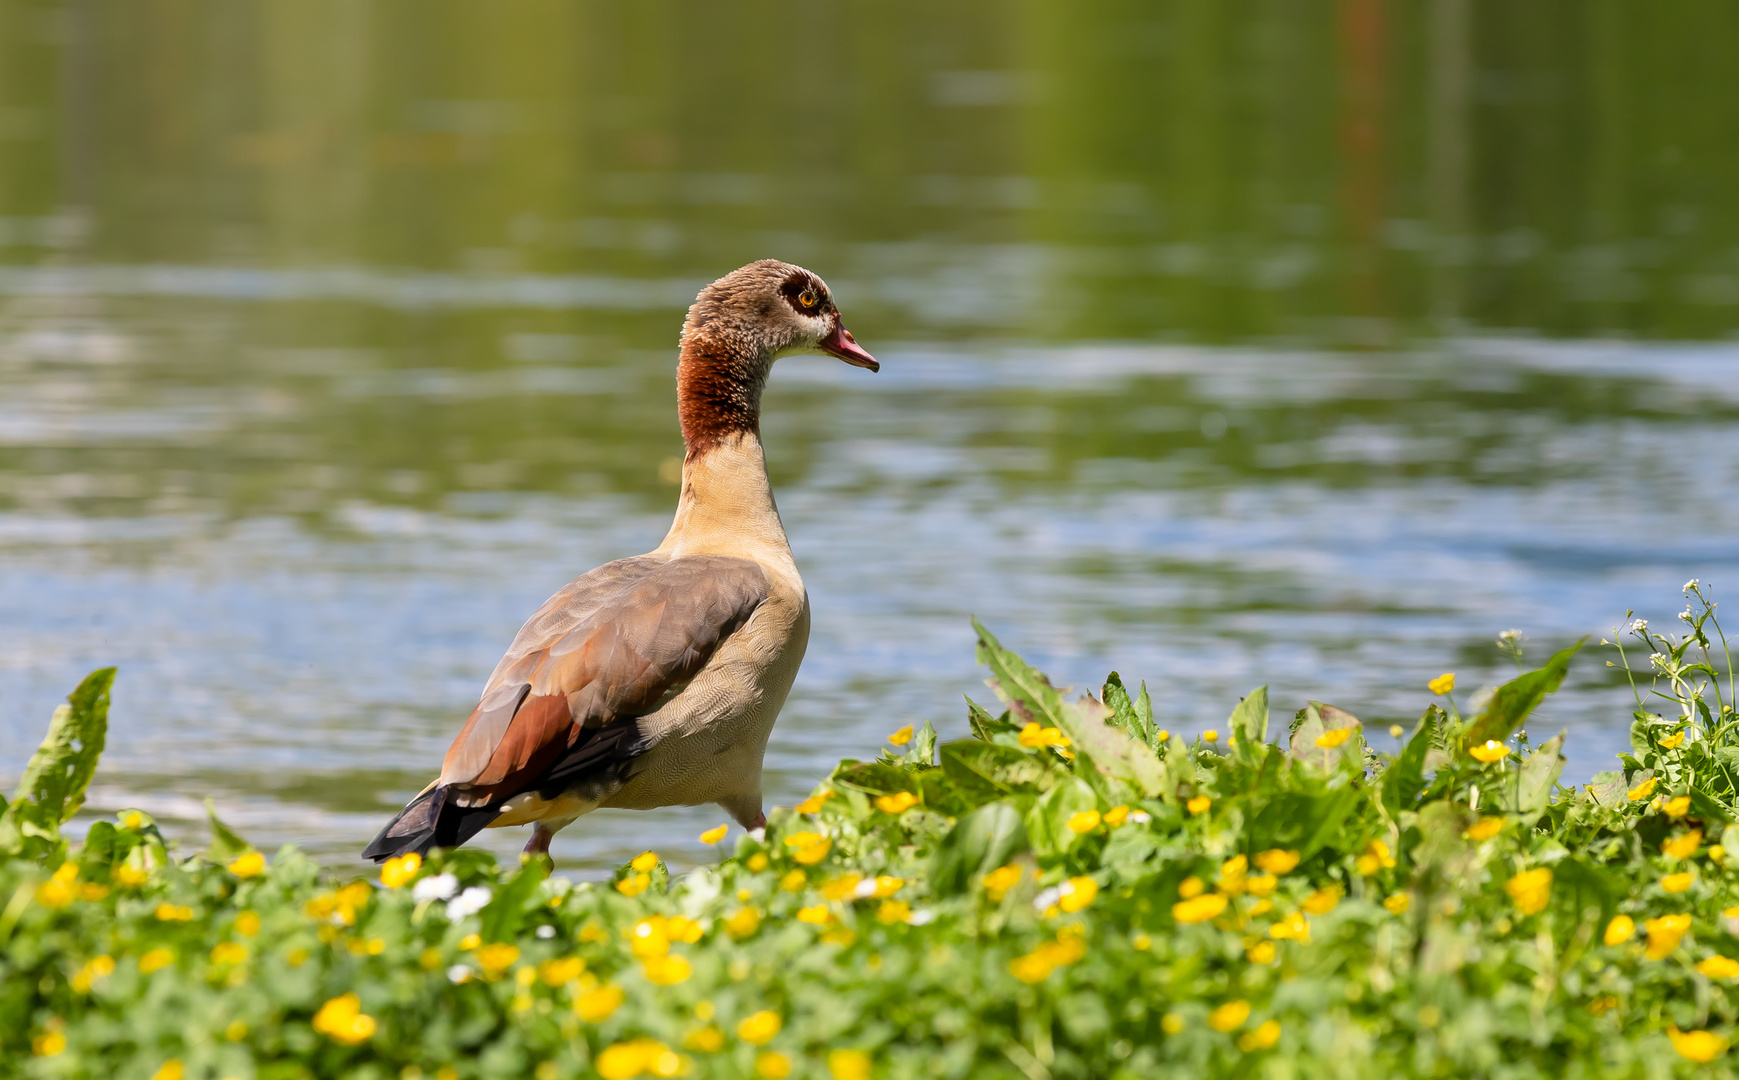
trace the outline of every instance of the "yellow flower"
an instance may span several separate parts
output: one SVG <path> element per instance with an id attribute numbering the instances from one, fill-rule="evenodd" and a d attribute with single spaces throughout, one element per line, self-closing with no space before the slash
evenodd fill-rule
<path id="1" fill-rule="evenodd" d="M 71 980 L 72 988 L 79 993 L 87 993 L 96 980 L 112 974 L 115 968 L 115 963 L 112 957 L 105 954 L 93 958 L 81 967 Z"/>
<path id="2" fill-rule="evenodd" d="M 1707 958 L 1696 965 L 1698 971 L 1707 977 L 1713 979 L 1731 979 L 1739 976 L 1739 962 L 1720 954 L 1716 954 Z"/>
<path id="3" fill-rule="evenodd" d="M 903 791 L 879 797 L 874 801 L 877 808 L 888 814 L 899 814 L 918 804 L 920 800 L 918 796 L 910 792 Z"/>
<path id="4" fill-rule="evenodd" d="M 1648 936 L 1648 942 L 1645 954 L 1649 959 L 1658 960 L 1670 955 L 1677 947 L 1685 934 L 1690 928 L 1692 920 L 1689 914 L 1680 913 L 1666 915 L 1646 920 L 1644 925 Z"/>
<path id="5" fill-rule="evenodd" d="M 837 902 L 852 898 L 863 879 L 859 874 L 849 873 L 833 879 L 822 885 L 819 890 L 825 900 Z"/>
<path id="6" fill-rule="evenodd" d="M 1549 868 L 1539 867 L 1518 873 L 1507 881 L 1504 889 L 1511 897 L 1522 914 L 1531 915 L 1543 910 L 1548 903 L 1553 875 Z"/>
<path id="7" fill-rule="evenodd" d="M 1055 727 L 1043 727 L 1036 722 L 1028 722 L 1019 734 L 1018 739 L 1020 745 L 1027 748 L 1066 747 L 1071 745 L 1071 740 Z"/>
<path id="8" fill-rule="evenodd" d="M 1652 794 L 1657 782 L 1657 777 L 1651 777 L 1630 790 L 1627 796 L 1628 800 L 1633 802 L 1647 800 Z"/>
<path id="9" fill-rule="evenodd" d="M 762 1010 L 751 1015 L 740 1022 L 737 1028 L 738 1037 L 744 1041 L 757 1046 L 765 1045 L 775 1037 L 782 1028 L 782 1019 L 779 1014 L 770 1010 Z"/>
<path id="10" fill-rule="evenodd" d="M 239 877 L 244 878 L 256 876 L 264 872 L 266 868 L 266 861 L 263 855 L 258 852 L 248 852 L 231 861 L 228 865 L 229 871 Z"/>
<path id="11" fill-rule="evenodd" d="M 1298 864 L 1300 857 L 1297 851 L 1278 849 L 1269 849 L 1258 854 L 1255 858 L 1256 865 L 1266 873 L 1282 876 L 1292 871 Z"/>
<path id="12" fill-rule="evenodd" d="M 1691 805 L 1691 800 L 1689 796 L 1677 796 L 1662 803 L 1660 809 L 1669 817 L 1675 819 L 1685 817 L 1689 812 Z"/>
<path id="13" fill-rule="evenodd" d="M 983 881 L 983 887 L 992 900 L 1000 902 L 1006 892 L 1020 881 L 1023 875 L 1023 870 L 1019 865 L 1009 864 L 985 874 Z"/>
<path id="14" fill-rule="evenodd" d="M 359 996 L 354 993 L 348 993 L 329 1000 L 319 1009 L 312 1021 L 313 1029 L 344 1045 L 355 1045 L 368 1040 L 376 1032 L 376 1022 L 373 1017 L 361 1013 Z"/>
<path id="15" fill-rule="evenodd" d="M 36 902 L 51 909 L 63 908 L 69 905 L 76 899 L 78 891 L 74 884 L 78 869 L 75 863 L 67 862 L 62 864 L 50 878 L 37 888 L 35 895 Z"/>
<path id="16" fill-rule="evenodd" d="M 1162 1030 L 1169 1035 L 1175 1035 L 1181 1033 L 1185 1027 L 1185 1020 L 1181 1015 L 1174 1012 L 1168 1012 L 1162 1017 L 1161 1024 Z"/>
<path id="17" fill-rule="evenodd" d="M 1506 819 L 1502 816 L 1487 816 L 1481 818 L 1462 833 L 1467 839 L 1477 842 L 1482 842 L 1495 836 L 1505 827 Z"/>
<path id="18" fill-rule="evenodd" d="M 776 1051 L 764 1051 L 756 1057 L 756 1071 L 758 1076 L 771 1080 L 782 1080 L 790 1075 L 792 1068 L 791 1060 L 787 1055 Z"/>
<path id="19" fill-rule="evenodd" d="M 1244 880 L 1244 888 L 1252 895 L 1260 897 L 1269 895 L 1277 888 L 1278 878 L 1271 874 L 1251 875 Z"/>
<path id="20" fill-rule="evenodd" d="M 642 958 L 643 973 L 648 981 L 661 986 L 677 985 L 687 980 L 692 974 L 692 964 L 682 956 L 665 955 Z"/>
<path id="21" fill-rule="evenodd" d="M 1100 813 L 1095 809 L 1074 813 L 1067 822 L 1067 827 L 1076 834 L 1083 834 L 1093 831 L 1100 823 L 1102 819 Z"/>
<path id="22" fill-rule="evenodd" d="M 1119 828 L 1127 822 L 1130 809 L 1127 805 L 1119 805 L 1105 812 L 1102 818 L 1103 822 L 1110 828 Z"/>
<path id="23" fill-rule="evenodd" d="M 67 1046 L 67 1041 L 63 1033 L 58 1030 L 50 1030 L 32 1039 L 32 1051 L 36 1056 L 49 1057 L 56 1056 L 64 1052 Z"/>
<path id="24" fill-rule="evenodd" d="M 599 1054 L 593 1066 L 604 1080 L 630 1080 L 643 1074 L 666 1077 L 679 1075 L 684 1069 L 685 1063 L 682 1057 L 663 1044 L 652 1039 L 643 1038 L 611 1045 Z"/>
<path id="25" fill-rule="evenodd" d="M 722 1048 L 724 1041 L 724 1034 L 717 1027 L 708 1025 L 691 1032 L 684 1040 L 684 1047 L 705 1052 L 715 1052 Z"/>
<path id="26" fill-rule="evenodd" d="M 632 859 L 629 864 L 633 870 L 643 873 L 648 873 L 658 866 L 660 859 L 653 851 L 646 851 Z"/>
<path id="27" fill-rule="evenodd" d="M 759 873 L 765 871 L 769 864 L 768 856 L 763 852 L 755 852 L 748 860 L 746 864 L 748 870 L 754 873 Z"/>
<path id="28" fill-rule="evenodd" d="M 1435 695 L 1444 695 L 1453 691 L 1455 684 L 1455 677 L 1453 673 L 1445 673 L 1429 681 L 1427 685 L 1429 690 Z"/>
<path id="29" fill-rule="evenodd" d="M 552 988 L 562 986 L 579 978 L 586 968 L 585 960 L 577 957 L 550 959 L 539 965 L 538 973 L 544 983 Z"/>
<path id="30" fill-rule="evenodd" d="M 1277 1044 L 1281 1034 L 1281 1026 L 1276 1020 L 1268 1020 L 1241 1038 L 1239 1042 L 1240 1049 L 1246 1052 L 1271 1048 Z"/>
<path id="31" fill-rule="evenodd" d="M 1301 905 L 1304 911 L 1312 915 L 1321 915 L 1332 911 L 1338 904 L 1342 896 L 1342 890 L 1337 885 L 1317 890 L 1305 898 Z"/>
<path id="32" fill-rule="evenodd" d="M 1659 740 L 1659 746 L 1663 749 L 1669 750 L 1676 749 L 1684 743 L 1686 736 L 1684 729 L 1671 735 L 1664 737 Z"/>
<path id="33" fill-rule="evenodd" d="M 1148 951 L 1151 947 L 1151 937 L 1145 933 L 1138 932 L 1131 939 L 1132 946 L 1138 951 Z"/>
<path id="34" fill-rule="evenodd" d="M 171 922 L 187 922 L 193 918 L 193 910 L 189 907 L 163 903 L 158 905 L 154 912 L 155 917 L 160 921 Z"/>
<path id="35" fill-rule="evenodd" d="M 1689 872 L 1681 872 L 1663 876 L 1660 882 L 1662 889 L 1669 894 L 1674 894 L 1686 892 L 1695 884 L 1695 876 Z"/>
<path id="36" fill-rule="evenodd" d="M 422 857 L 418 853 L 413 852 L 388 860 L 381 866 L 380 879 L 383 885 L 393 889 L 400 888 L 412 881 L 422 866 Z"/>
<path id="37" fill-rule="evenodd" d="M 1199 923 L 1215 918 L 1225 911 L 1228 901 L 1227 897 L 1219 893 L 1209 893 L 1175 903 L 1172 907 L 1172 913 L 1175 920 L 1180 923 L 1189 924 Z"/>
<path id="38" fill-rule="evenodd" d="M 887 875 L 881 875 L 875 878 L 875 890 L 871 895 L 876 898 L 883 899 L 893 895 L 905 886 L 905 880 Z"/>
<path id="39" fill-rule="evenodd" d="M 1270 941 L 1258 941 L 1247 950 L 1246 957 L 1252 964 L 1265 965 L 1273 963 L 1276 955 L 1275 945 Z"/>
<path id="40" fill-rule="evenodd" d="M 173 962 L 174 956 L 173 952 L 165 947 L 157 947 L 146 952 L 139 958 L 139 968 L 142 973 L 149 974 L 166 966 Z"/>
<path id="41" fill-rule="evenodd" d="M 760 919 L 759 913 L 753 908 L 745 907 L 739 909 L 724 920 L 724 926 L 733 939 L 740 940 L 750 937 L 758 930 Z"/>
<path id="42" fill-rule="evenodd" d="M 519 959 L 520 951 L 515 945 L 502 943 L 493 943 L 480 947 L 474 955 L 486 979 L 492 981 L 498 979 Z"/>
<path id="43" fill-rule="evenodd" d="M 151 1080 L 182 1080 L 185 1072 L 183 1063 L 178 1059 L 171 1058 L 165 1061 L 152 1075 Z"/>
<path id="44" fill-rule="evenodd" d="M 1186 808 L 1193 815 L 1199 815 L 1207 812 L 1211 806 L 1211 800 L 1206 796 L 1197 796 L 1187 801 Z"/>
<path id="45" fill-rule="evenodd" d="M 1219 736 L 1217 730 L 1210 729 L 1202 733 L 1202 738 L 1207 742 L 1211 744 L 1217 742 Z"/>
<path id="46" fill-rule="evenodd" d="M 149 872 L 145 870 L 126 865 L 122 865 L 113 871 L 112 878 L 116 883 L 125 887 L 136 887 L 145 883 L 149 878 Z"/>
<path id="47" fill-rule="evenodd" d="M 802 814 L 812 815 L 820 812 L 828 798 L 834 793 L 830 790 L 824 790 L 814 794 L 794 807 L 795 812 Z"/>
<path id="48" fill-rule="evenodd" d="M 650 876 L 645 873 L 635 873 L 627 876 L 615 883 L 615 888 L 624 896 L 633 897 L 643 893 L 650 885 Z"/>
<path id="49" fill-rule="evenodd" d="M 1057 940 L 1044 943 L 1031 952 L 1010 962 L 1009 969 L 1014 976 L 1024 982 L 1037 983 L 1048 977 L 1055 968 L 1073 964 L 1085 956 L 1086 948 L 1084 941 L 1074 934 L 1060 934 Z"/>
<path id="50" fill-rule="evenodd" d="M 1277 940 L 1293 940 L 1308 944 L 1310 935 L 1308 923 L 1300 913 L 1295 912 L 1270 925 L 1270 936 Z"/>
<path id="51" fill-rule="evenodd" d="M 844 948 L 848 947 L 856 941 L 856 934 L 852 931 L 838 926 L 821 934 L 818 940 L 825 944 L 831 944 Z"/>
<path id="52" fill-rule="evenodd" d="M 1394 867 L 1395 861 L 1390 854 L 1385 842 L 1379 839 L 1374 839 L 1368 842 L 1364 851 L 1355 862 L 1356 869 L 1363 876 L 1372 876 L 1384 868 Z"/>
<path id="53" fill-rule="evenodd" d="M 1720 845 L 1712 845 L 1706 852 L 1709 859 L 1719 865 L 1724 863 L 1726 855 L 1725 849 Z"/>
<path id="54" fill-rule="evenodd" d="M 581 1020 L 590 1023 L 597 1023 L 609 1017 L 622 1005 L 625 999 L 625 992 L 614 984 L 606 984 L 581 993 L 574 998 L 574 1010 Z"/>
<path id="55" fill-rule="evenodd" d="M 1393 914 L 1398 915 L 1406 913 L 1410 907 L 1410 893 L 1399 892 L 1390 895 L 1383 902 L 1384 908 Z"/>
<path id="56" fill-rule="evenodd" d="M 225 965 L 235 965 L 245 961 L 247 954 L 246 948 L 238 943 L 220 943 L 213 947 L 210 953 L 210 959 L 214 964 Z"/>
<path id="57" fill-rule="evenodd" d="M 1315 743 L 1318 747 L 1329 748 L 1337 748 L 1346 742 L 1350 737 L 1353 731 L 1352 727 L 1344 727 L 1326 731 L 1315 739 Z"/>
<path id="58" fill-rule="evenodd" d="M 1247 1001 L 1240 999 L 1223 1004 L 1209 1013 L 1209 1025 L 1219 1032 L 1230 1032 L 1243 1025 L 1250 1013 L 1250 1007 Z"/>
<path id="59" fill-rule="evenodd" d="M 1496 740 L 1488 740 L 1483 743 L 1469 748 L 1469 753 L 1480 762 L 1491 763 L 1499 760 L 1510 753 L 1510 747 Z"/>
<path id="60" fill-rule="evenodd" d="M 721 824 L 700 834 L 699 839 L 702 843 L 710 846 L 718 843 L 724 839 L 728 832 L 728 824 Z"/>
<path id="61" fill-rule="evenodd" d="M 1171 733 L 1167 730 L 1161 729 L 1155 736 L 1157 742 L 1162 744 L 1169 741 L 1171 737 Z"/>
<path id="62" fill-rule="evenodd" d="M 889 899 L 884 901 L 878 906 L 877 920 L 885 924 L 903 923 L 911 916 L 910 905 L 903 901 Z"/>
<path id="63" fill-rule="evenodd" d="M 1059 906 L 1066 912 L 1074 913 L 1083 909 L 1093 902 L 1099 891 L 1099 886 L 1093 878 L 1085 876 L 1078 876 L 1068 879 L 1060 888 Z"/>
<path id="64" fill-rule="evenodd" d="M 1635 933 L 1635 924 L 1633 918 L 1627 915 L 1620 914 L 1615 916 L 1609 923 L 1604 933 L 1603 942 L 1609 946 L 1615 946 L 1627 942 Z"/>
<path id="65" fill-rule="evenodd" d="M 888 741 L 897 746 L 904 746 L 912 740 L 914 732 L 913 725 L 907 724 L 889 736 Z"/>
<path id="66" fill-rule="evenodd" d="M 232 1020 L 225 1028 L 225 1038 L 231 1042 L 239 1042 L 246 1038 L 248 1031 L 246 1023 L 240 1020 Z"/>
<path id="67" fill-rule="evenodd" d="M 667 933 L 668 920 L 662 916 L 655 916 L 650 918 L 640 920 L 631 926 L 627 934 L 633 954 L 638 958 L 643 958 L 666 955 L 669 951 L 669 937 Z"/>
<path id="68" fill-rule="evenodd" d="M 792 858 L 799 863 L 805 865 L 813 865 L 825 859 L 831 848 L 832 840 L 827 838 L 823 838 L 817 841 L 797 849 Z"/>
<path id="69" fill-rule="evenodd" d="M 464 936 L 459 943 L 459 948 L 464 951 L 469 951 L 477 949 L 483 944 L 479 934 L 472 933 Z"/>
<path id="70" fill-rule="evenodd" d="M 831 911 L 826 905 L 814 905 L 801 908 L 797 911 L 796 916 L 799 921 L 819 926 L 826 926 L 834 919 Z"/>
<path id="71" fill-rule="evenodd" d="M 1674 1048 L 1682 1057 L 1697 1063 L 1708 1063 L 1726 1052 L 1729 1044 L 1727 1039 L 1706 1030 L 1696 1030 L 1682 1033 L 1676 1026 L 1669 1026 L 1668 1034 Z"/>
<path id="72" fill-rule="evenodd" d="M 850 1049 L 836 1049 L 828 1053 L 827 1064 L 832 1080 L 870 1080 L 872 1065 L 871 1055 L 861 1050 Z"/>

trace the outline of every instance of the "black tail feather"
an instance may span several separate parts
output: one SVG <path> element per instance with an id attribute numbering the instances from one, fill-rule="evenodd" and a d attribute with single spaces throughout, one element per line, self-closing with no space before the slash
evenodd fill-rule
<path id="1" fill-rule="evenodd" d="M 379 862 L 408 853 L 426 854 L 431 847 L 459 847 L 488 825 L 499 813 L 498 806 L 461 807 L 448 800 L 449 787 L 437 786 L 421 794 L 396 815 L 363 851 L 363 857 Z"/>

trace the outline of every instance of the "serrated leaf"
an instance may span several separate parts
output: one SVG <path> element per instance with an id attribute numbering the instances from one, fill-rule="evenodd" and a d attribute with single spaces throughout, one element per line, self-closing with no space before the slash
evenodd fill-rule
<path id="1" fill-rule="evenodd" d="M 1468 729 L 1464 739 L 1464 746 L 1478 745 L 1491 740 L 1506 741 L 1544 699 L 1562 684 L 1570 662 L 1586 641 L 1586 636 L 1574 645 L 1553 655 L 1541 668 L 1524 674 L 1498 687 L 1479 716 Z"/>
<path id="2" fill-rule="evenodd" d="M 1249 756 L 1258 755 L 1262 746 L 1266 744 L 1269 721 L 1268 689 L 1265 684 L 1253 690 L 1240 701 L 1228 720 L 1228 733 L 1237 740 L 1239 749 Z"/>
<path id="3" fill-rule="evenodd" d="M 1106 709 L 1090 697 L 1078 703 L 1065 704 L 1059 714 L 1059 727 L 1071 740 L 1083 760 L 1079 762 L 1077 771 L 1088 764 L 1107 776 L 1133 784 L 1145 797 L 1157 796 L 1164 787 L 1165 769 L 1157 755 L 1147 746 L 1124 731 L 1105 722 Z"/>
<path id="4" fill-rule="evenodd" d="M 117 669 L 111 667 L 92 672 L 53 714 L 47 735 L 28 763 L 12 800 L 0 817 L 0 852 L 16 854 L 31 846 L 41 855 L 59 844 L 59 827 L 79 810 L 105 744 L 110 691 Z"/>

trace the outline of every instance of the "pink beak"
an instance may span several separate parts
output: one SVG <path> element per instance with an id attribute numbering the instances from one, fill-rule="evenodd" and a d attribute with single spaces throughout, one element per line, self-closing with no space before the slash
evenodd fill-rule
<path id="1" fill-rule="evenodd" d="M 821 351 L 855 366 L 866 368 L 874 372 L 879 371 L 879 364 L 874 357 L 857 344 L 852 334 L 844 328 L 842 321 L 836 314 L 831 332 L 816 345 Z"/>

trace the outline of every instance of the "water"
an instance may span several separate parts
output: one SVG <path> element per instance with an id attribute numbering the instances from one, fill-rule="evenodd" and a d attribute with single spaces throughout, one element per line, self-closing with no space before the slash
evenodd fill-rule
<path id="1" fill-rule="evenodd" d="M 248 837 L 346 861 L 433 769 L 516 626 L 551 590 L 597 563 L 655 546 L 675 500 L 674 338 L 683 307 L 704 280 L 764 254 L 799 260 L 828 278 L 879 376 L 814 356 L 779 363 L 763 421 L 778 498 L 816 609 L 812 646 L 768 755 L 768 802 L 790 804 L 843 756 L 869 757 L 895 727 L 923 718 L 963 735 L 962 693 L 984 697 L 967 619 L 972 613 L 1061 681 L 1092 689 L 1110 668 L 1148 681 L 1166 724 L 1185 732 L 1221 723 L 1240 694 L 1266 681 L 1280 710 L 1327 699 L 1373 721 L 1414 718 L 1446 669 L 1468 690 L 1504 677 L 1495 634 L 1520 628 L 1533 658 L 1638 612 L 1667 626 L 1687 577 L 1731 586 L 1739 559 L 1739 86 L 1708 22 L 1575 4 L 1126 5 L 1068 21 L 1016 4 L 732 14 L 706 5 L 545 4 L 505 13 L 458 5 L 197 3 L 149 15 L 119 4 L 0 3 L 0 779 L 17 776 L 55 703 L 93 666 L 120 664 L 110 742 L 89 810 L 142 806 L 196 840 L 206 795 Z M 707 857 L 693 837 L 723 815 L 703 808 L 590 817 L 556 841 L 564 866 L 593 873 L 650 846 L 682 863 Z M 1625 740 L 1629 693 L 1591 654 L 1532 728 L 1571 727 L 1571 779 L 1605 767 Z"/>

